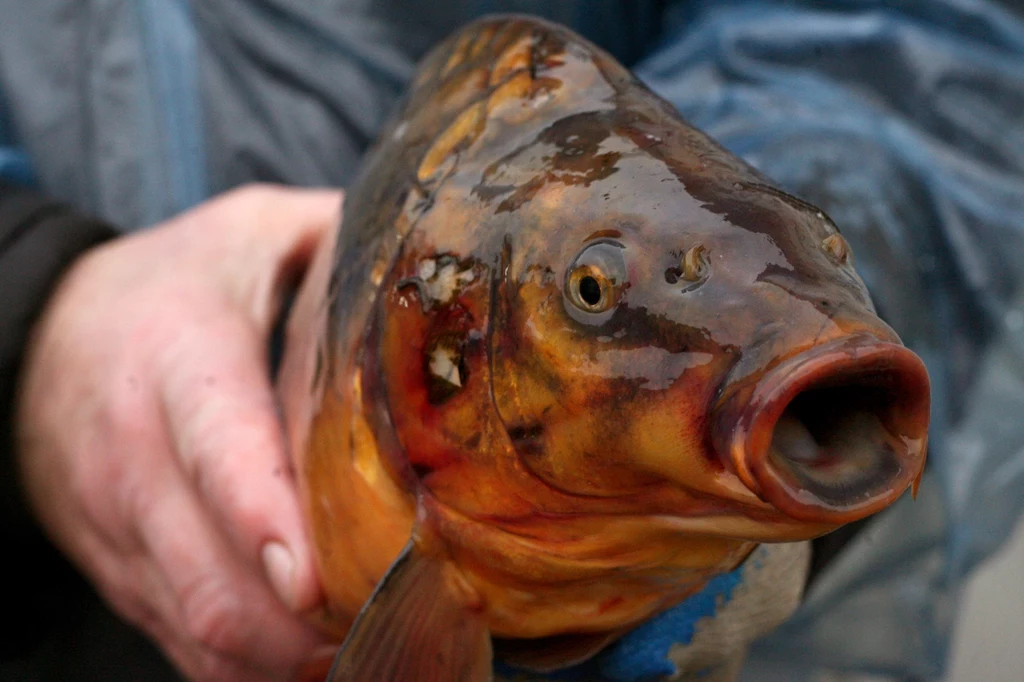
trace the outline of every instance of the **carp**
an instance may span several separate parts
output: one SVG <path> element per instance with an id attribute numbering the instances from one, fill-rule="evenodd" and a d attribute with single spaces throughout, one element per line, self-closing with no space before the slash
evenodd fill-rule
<path id="1" fill-rule="evenodd" d="M 379 136 L 349 193 L 339 231 L 319 249 L 293 306 L 278 389 L 325 595 L 322 624 L 344 643 L 330 679 L 376 681 L 491 680 L 494 651 L 522 670 L 551 671 L 588 659 L 622 634 L 700 591 L 713 577 L 738 568 L 763 543 L 803 542 L 884 509 L 919 480 L 925 460 L 930 386 L 924 365 L 877 316 L 841 231 L 821 210 L 774 187 L 766 177 L 694 128 L 605 52 L 561 26 L 514 15 L 480 20 L 455 34 L 427 55 L 400 110 Z"/>

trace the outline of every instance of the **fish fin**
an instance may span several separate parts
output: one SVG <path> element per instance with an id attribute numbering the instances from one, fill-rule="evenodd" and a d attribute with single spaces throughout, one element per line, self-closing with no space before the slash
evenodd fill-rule
<path id="1" fill-rule="evenodd" d="M 358 616 L 338 654 L 326 682 L 490 682 L 492 678 L 492 648 L 490 635 L 482 610 L 469 602 L 466 590 L 457 585 L 458 578 L 448 563 L 442 559 L 426 554 L 411 539 L 382 579 Z"/>

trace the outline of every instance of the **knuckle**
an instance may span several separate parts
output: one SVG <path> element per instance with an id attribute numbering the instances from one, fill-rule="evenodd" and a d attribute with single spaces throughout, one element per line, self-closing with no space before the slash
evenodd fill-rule
<path id="1" fill-rule="evenodd" d="M 229 534 L 247 545 L 249 538 L 261 535 L 263 530 L 274 524 L 275 511 L 267 507 L 277 498 L 260 494 L 266 487 L 253 484 L 251 475 L 244 480 L 226 475 L 226 471 L 215 475 L 208 469 L 205 474 L 200 473 L 196 484 L 204 488 L 203 495 L 209 500 L 214 512 L 219 515 Z"/>
<path id="2" fill-rule="evenodd" d="M 119 614 L 126 620 L 141 630 L 154 636 L 158 636 L 165 621 L 156 608 L 136 592 L 127 592 L 117 588 L 111 588 L 102 593 L 114 612 Z"/>
<path id="3" fill-rule="evenodd" d="M 67 494 L 81 512 L 85 522 L 106 536 L 113 538 L 119 538 L 124 535 L 126 524 L 118 504 L 112 504 L 111 491 L 121 488 L 119 479 L 123 476 L 116 463 L 93 452 L 91 466 L 77 466 L 70 476 Z"/>
<path id="4" fill-rule="evenodd" d="M 105 430 L 115 442 L 128 442 L 135 443 L 146 441 L 148 433 L 153 427 L 156 415 L 147 398 L 147 394 L 142 389 L 142 371 L 128 371 L 123 381 L 111 388 L 109 401 L 102 422 Z"/>
<path id="5" fill-rule="evenodd" d="M 148 560 L 140 555 L 134 555 L 121 558 L 114 569 L 106 572 L 96 580 L 96 588 L 113 611 L 129 622 L 158 640 L 163 640 L 166 626 L 166 619 L 154 597 L 154 591 L 146 582 L 144 578 L 148 570 Z"/>
<path id="6" fill-rule="evenodd" d="M 247 640 L 248 626 L 234 592 L 218 580 L 209 577 L 200 579 L 184 593 L 181 599 L 185 629 L 189 637 L 203 647 L 216 652 L 227 654 L 234 654 L 243 651 Z"/>
<path id="7" fill-rule="evenodd" d="M 211 501 L 218 510 L 227 516 L 231 523 L 244 529 L 260 528 L 272 522 L 274 514 L 273 505 L 279 504 L 278 496 L 268 493 L 268 488 L 274 480 L 274 471 L 281 466 L 277 457 L 269 455 L 277 446 L 275 435 L 268 430 L 254 426 L 250 433 L 255 437 L 258 431 L 264 434 L 256 438 L 245 432 L 244 417 L 236 420 L 230 444 L 209 440 L 197 449 L 190 472 L 194 485 L 202 497 Z"/>
<path id="8" fill-rule="evenodd" d="M 246 532 L 261 528 L 269 524 L 271 515 L 265 505 L 265 501 L 254 496 L 244 487 L 240 485 L 232 485 L 225 495 L 224 503 L 233 522 L 241 531 Z"/>
<path id="9" fill-rule="evenodd" d="M 153 499 L 145 494 L 142 477 L 145 467 L 140 465 L 139 458 L 145 456 L 148 448 L 146 433 L 152 418 L 139 399 L 115 394 L 97 419 L 98 429 L 94 443 L 85 443 L 79 450 L 84 454 L 80 458 L 81 466 L 76 466 L 71 476 L 70 493 L 81 506 L 88 520 L 109 532 L 119 531 L 123 534 L 140 516 L 136 504 Z"/>

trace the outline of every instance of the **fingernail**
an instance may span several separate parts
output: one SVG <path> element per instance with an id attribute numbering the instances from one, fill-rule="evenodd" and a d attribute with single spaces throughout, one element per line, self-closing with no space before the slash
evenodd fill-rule
<path id="1" fill-rule="evenodd" d="M 261 554 L 264 570 L 271 585 L 275 592 L 284 604 L 291 610 L 295 610 L 296 595 L 295 576 L 296 567 L 294 557 L 287 547 L 278 542 L 269 542 L 263 546 Z"/>

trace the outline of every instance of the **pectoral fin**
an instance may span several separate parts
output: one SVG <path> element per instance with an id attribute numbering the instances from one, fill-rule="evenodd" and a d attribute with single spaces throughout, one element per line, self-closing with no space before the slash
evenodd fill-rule
<path id="1" fill-rule="evenodd" d="M 468 602 L 466 592 L 457 585 L 452 567 L 442 559 L 427 555 L 411 540 L 393 564 L 361 611 L 339 652 L 326 682 L 489 682 L 492 678 L 492 657 L 491 638 L 482 611 Z"/>

